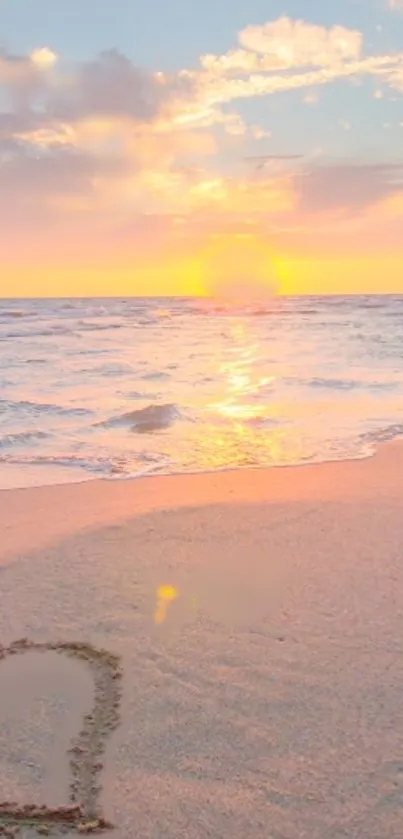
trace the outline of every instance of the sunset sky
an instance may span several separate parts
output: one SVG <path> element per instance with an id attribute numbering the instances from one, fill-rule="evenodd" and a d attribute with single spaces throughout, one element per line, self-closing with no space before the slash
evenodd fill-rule
<path id="1" fill-rule="evenodd" d="M 204 294 L 228 284 L 250 282 L 286 293 L 403 292 L 403 0 L 133 0 L 0 0 L 0 296 L 168 294 Z"/>

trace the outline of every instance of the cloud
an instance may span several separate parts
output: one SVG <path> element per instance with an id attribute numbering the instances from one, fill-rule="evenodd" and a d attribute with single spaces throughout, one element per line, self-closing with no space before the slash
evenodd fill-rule
<path id="1" fill-rule="evenodd" d="M 177 98 L 186 99 L 191 93 L 193 86 L 189 76 L 176 74 L 171 76 L 160 73 L 148 73 L 134 66 L 130 60 L 116 50 L 101 53 L 97 60 L 82 64 L 71 88 L 62 90 L 51 106 L 56 116 L 78 119 L 92 115 L 125 116 L 138 121 L 149 122 L 169 103 Z"/>
<path id="2" fill-rule="evenodd" d="M 268 22 L 260 26 L 248 26 L 240 32 L 238 38 L 241 45 L 247 49 L 262 55 L 275 66 L 287 69 L 295 67 L 327 67 L 336 65 L 342 62 L 359 60 L 362 48 L 362 34 L 357 30 L 348 29 L 342 26 L 334 26 L 328 29 L 324 27 L 307 23 L 301 20 L 293 20 L 284 16 L 277 20 Z"/>
<path id="3" fill-rule="evenodd" d="M 20 110 L 28 110 L 36 98 L 46 88 L 49 70 L 57 63 L 57 56 L 47 48 L 41 48 L 26 56 L 19 56 L 0 49 L 0 86 L 5 92 L 8 100 L 14 109 Z"/>
<path id="4" fill-rule="evenodd" d="M 42 69 L 47 69 L 52 67 L 57 63 L 58 57 L 53 51 L 46 47 L 37 48 L 32 51 L 30 55 L 31 62 L 36 66 Z"/>
<path id="5" fill-rule="evenodd" d="M 116 50 L 104 51 L 95 61 L 82 63 L 71 83 L 60 86 L 54 95 L 49 98 L 48 108 L 53 117 L 63 120 L 77 120 L 94 116 L 124 116 L 139 122 L 151 122 L 161 110 L 177 98 L 186 99 L 191 93 L 193 85 L 190 77 L 185 74 L 167 75 L 160 73 L 148 73 L 135 66 L 130 60 Z"/>
<path id="6" fill-rule="evenodd" d="M 282 219 L 278 219 L 267 232 L 275 248 L 286 253 L 318 259 L 331 257 L 337 260 L 341 255 L 355 257 L 374 254 L 388 256 L 399 253 L 401 267 L 401 234 L 403 215 L 403 164 L 377 162 L 365 164 L 349 160 L 344 161 L 321 163 L 294 173 L 293 185 L 294 195 L 294 205 Z"/>
<path id="7" fill-rule="evenodd" d="M 388 0 L 388 4 L 389 8 L 396 11 L 397 10 L 403 10 L 403 0 Z"/>
<path id="8" fill-rule="evenodd" d="M 10 88 L 22 85 L 36 85 L 45 81 L 46 73 L 57 63 L 58 57 L 53 51 L 46 47 L 35 49 L 28 55 L 24 56 L 12 54 L 3 49 L 0 49 L 0 84 Z"/>
<path id="9" fill-rule="evenodd" d="M 194 82 L 184 73 L 173 74 L 149 73 L 138 68 L 128 59 L 115 50 L 104 52 L 95 59 L 66 70 L 57 68 L 57 56 L 49 48 L 39 48 L 24 58 L 3 51 L 0 55 L 0 96 L 3 90 L 7 95 L 0 113 L 0 222 L 7 227 L 18 222 L 37 226 L 44 219 L 65 214 L 66 222 L 83 209 L 97 217 L 103 212 L 120 214 L 132 204 L 147 203 L 146 172 L 152 170 L 156 180 L 168 179 L 170 169 L 183 155 L 202 157 L 216 149 L 205 130 L 198 135 L 186 126 L 176 131 L 172 119 L 177 101 L 187 103 Z M 227 117 L 226 124 L 234 130 L 241 130 L 241 120 L 232 115 Z M 154 198 L 154 191 L 151 187 L 147 192 Z"/>
<path id="10" fill-rule="evenodd" d="M 112 185 L 127 175 L 127 166 L 125 161 L 119 158 L 97 157 L 66 145 L 49 149 L 44 152 L 33 153 L 31 145 L 16 141 L 14 145 L 9 141 L 0 143 L 0 221 L 3 233 L 7 230 L 29 227 L 31 231 L 46 230 L 46 224 L 50 225 L 49 233 L 60 221 L 65 228 L 72 222 L 80 225 L 80 215 L 84 211 L 95 220 L 102 209 L 102 191 L 99 187 L 108 183 Z"/>
<path id="11" fill-rule="evenodd" d="M 262 227 L 267 235 L 296 228 L 304 233 L 320 213 L 322 223 L 337 227 L 379 205 L 386 207 L 401 184 L 400 167 L 360 166 L 351 161 L 338 164 L 300 160 L 298 155 L 264 155 L 240 172 L 245 140 L 269 138 L 270 132 L 254 122 L 250 125 L 237 111 L 236 102 L 298 90 L 306 91 L 305 102 L 322 85 L 368 76 L 383 84 L 403 87 L 403 55 L 364 55 L 361 33 L 341 27 L 325 28 L 283 17 L 259 27 L 249 26 L 239 34 L 237 48 L 222 55 L 201 56 L 199 66 L 170 73 L 144 71 L 117 50 L 105 51 L 92 60 L 69 66 L 59 61 L 50 47 L 40 47 L 24 57 L 0 51 L 0 224 L 11 240 L 22 229 L 34 249 L 51 241 L 68 253 L 71 240 L 80 241 L 80 255 L 117 242 L 123 252 L 157 246 L 158 242 L 183 242 L 219 230 L 243 231 Z M 129 231 L 118 238 L 116 230 Z"/>
<path id="12" fill-rule="evenodd" d="M 218 72 L 195 73 L 197 95 L 199 99 L 188 107 L 188 122 L 192 122 L 192 113 L 204 112 L 212 114 L 221 105 L 239 100 L 263 97 L 290 91 L 327 85 L 333 82 L 344 79 L 353 81 L 361 76 L 382 76 L 384 81 L 396 87 L 403 85 L 403 54 L 368 57 L 358 61 L 352 61 L 342 64 L 298 72 L 270 73 L 253 73 L 241 78 L 226 73 L 222 76 Z M 187 107 L 185 103 L 182 110 L 186 113 Z"/>
<path id="13" fill-rule="evenodd" d="M 240 31 L 238 35 L 239 48 L 220 55 L 209 54 L 202 56 L 201 62 L 203 69 L 217 74 L 242 73 L 324 67 L 336 67 L 347 62 L 359 61 L 361 57 L 363 38 L 361 32 L 340 26 L 334 26 L 328 29 L 284 16 L 259 26 L 249 26 Z"/>
<path id="14" fill-rule="evenodd" d="M 198 108 L 217 110 L 221 104 L 243 99 L 267 96 L 305 88 L 309 89 L 304 100 L 309 104 L 314 104 L 318 94 L 311 89 L 345 79 L 353 83 L 364 76 L 370 76 L 397 89 L 403 89 L 403 52 L 383 55 L 365 55 L 363 49 L 363 37 L 361 32 L 341 26 L 324 27 L 284 17 L 258 26 L 248 26 L 238 34 L 239 47 L 220 55 L 210 54 L 203 55 L 200 60 L 201 70 L 192 72 L 198 97 Z"/>
<path id="15" fill-rule="evenodd" d="M 359 61 L 362 53 L 363 36 L 361 32 L 340 26 L 334 26 L 329 29 L 284 16 L 259 26 L 248 26 L 238 33 L 238 40 L 240 47 L 220 55 L 208 54 L 201 57 L 201 66 L 207 71 L 220 75 L 225 74 L 266 72 L 282 70 L 338 66 L 347 62 Z"/>
<path id="16" fill-rule="evenodd" d="M 87 187 L 87 181 L 97 174 L 110 175 L 121 174 L 124 167 L 121 158 L 98 158 L 93 155 L 83 153 L 67 146 L 41 154 L 33 155 L 30 149 L 16 142 L 13 151 L 8 145 L 6 156 L 3 156 L 0 172 L 0 193 L 4 193 L 9 197 L 19 195 L 23 196 L 24 200 L 36 200 L 38 193 L 47 194 L 51 192 L 60 192 L 69 194 L 73 192 L 85 192 Z"/>
<path id="17" fill-rule="evenodd" d="M 344 214 L 353 214 L 388 198 L 402 191 L 403 187 L 403 163 L 378 163 L 362 164 L 354 162 L 340 162 L 335 164 L 320 164 L 296 177 L 296 188 L 298 195 L 298 210 L 304 214 L 314 214 L 329 211 L 342 210 Z"/>
<path id="18" fill-rule="evenodd" d="M 329 29 L 284 17 L 258 27 L 250 26 L 239 32 L 239 42 L 247 47 L 234 50 L 220 56 L 206 55 L 201 57 L 199 69 L 184 69 L 175 73 L 147 72 L 137 67 L 126 57 L 116 50 L 105 51 L 92 61 L 84 62 L 67 72 L 58 68 L 56 56 L 49 47 L 35 48 L 27 58 L 0 53 L 0 84 L 6 87 L 14 107 L 9 112 L 0 114 L 0 132 L 11 131 L 13 122 L 18 133 L 45 130 L 58 131 L 60 126 L 75 126 L 84 123 L 121 120 L 132 126 L 150 126 L 161 134 L 192 129 L 198 131 L 220 125 L 228 135 L 247 136 L 248 128 L 237 112 L 227 113 L 224 106 L 240 100 L 267 96 L 307 88 L 306 102 L 313 103 L 312 89 L 344 78 L 352 80 L 368 74 L 398 88 L 403 84 L 403 58 L 401 54 L 362 57 L 362 35 L 356 30 L 336 26 Z"/>
<path id="19" fill-rule="evenodd" d="M 399 62 L 399 65 L 394 67 L 389 67 L 381 69 L 379 74 L 382 81 L 386 83 L 391 87 L 400 92 L 403 91 L 403 64 Z"/>
<path id="20" fill-rule="evenodd" d="M 147 72 L 137 67 L 126 57 L 116 50 L 105 51 L 92 61 L 84 62 L 73 68 L 67 73 L 57 72 L 57 55 L 47 47 L 32 50 L 29 56 L 18 56 L 5 52 L 0 52 L 0 84 L 8 93 L 14 110 L 20 110 L 18 100 L 23 90 L 26 94 L 26 119 L 34 120 L 32 110 L 40 105 L 40 118 L 43 124 L 57 121 L 74 122 L 95 117 L 125 117 L 137 122 L 149 123 L 178 100 L 185 102 L 192 97 L 194 83 L 190 74 L 185 72 L 172 74 L 154 73 Z"/>

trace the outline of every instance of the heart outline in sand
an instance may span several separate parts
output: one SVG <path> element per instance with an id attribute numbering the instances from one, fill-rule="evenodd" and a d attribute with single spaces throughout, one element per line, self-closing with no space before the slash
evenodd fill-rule
<path id="1" fill-rule="evenodd" d="M 99 832 L 114 828 L 100 813 L 99 801 L 100 787 L 97 783 L 97 777 L 104 766 L 100 759 L 105 750 L 106 740 L 119 723 L 120 719 L 119 709 L 121 696 L 120 681 L 122 674 L 119 657 L 105 650 L 96 648 L 85 642 L 56 642 L 40 643 L 24 638 L 16 641 L 7 647 L 0 646 L 0 662 L 10 656 L 35 651 L 42 654 L 52 651 L 86 662 L 91 672 L 94 683 L 94 704 L 91 712 L 83 717 L 82 727 L 69 749 L 69 763 L 71 772 L 70 793 L 71 805 L 51 809 L 45 805 L 19 805 L 14 802 L 0 802 L 0 836 L 14 836 L 22 826 L 32 826 L 43 834 L 50 834 L 53 828 L 70 828 L 81 834 Z"/>

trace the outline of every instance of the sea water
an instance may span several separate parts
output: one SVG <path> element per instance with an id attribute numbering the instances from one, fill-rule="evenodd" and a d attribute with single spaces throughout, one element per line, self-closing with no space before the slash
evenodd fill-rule
<path id="1" fill-rule="evenodd" d="M 44 484 L 93 478 L 127 478 L 143 475 L 296 464 L 369 456 L 380 442 L 403 435 L 403 296 L 342 297 L 279 297 L 247 305 L 204 300 L 171 298 L 6 300 L 0 301 L 0 487 Z"/>

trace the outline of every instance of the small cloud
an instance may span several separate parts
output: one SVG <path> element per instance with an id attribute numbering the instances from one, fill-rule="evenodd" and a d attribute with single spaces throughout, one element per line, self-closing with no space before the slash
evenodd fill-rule
<path id="1" fill-rule="evenodd" d="M 54 66 L 58 60 L 58 56 L 50 49 L 46 47 L 43 47 L 33 50 L 30 55 L 30 58 L 34 65 L 41 69 L 45 70 Z"/>
<path id="2" fill-rule="evenodd" d="M 253 138 L 257 140 L 261 140 L 266 138 L 268 139 L 272 137 L 272 131 L 263 129 L 260 125 L 252 125 L 250 130 Z"/>
<path id="3" fill-rule="evenodd" d="M 351 129 L 351 125 L 348 121 L 344 120 L 340 120 L 339 123 L 340 127 L 344 130 L 346 131 L 350 131 Z"/>
<path id="4" fill-rule="evenodd" d="M 374 98 L 378 100 L 383 99 L 384 95 L 382 91 L 383 90 L 377 89 L 374 92 Z"/>
<path id="5" fill-rule="evenodd" d="M 303 103 L 312 106 L 317 105 L 319 98 L 317 91 L 309 91 L 303 98 Z"/>

